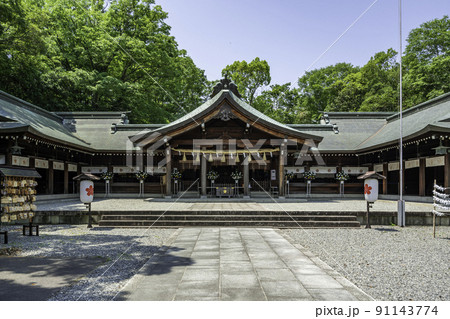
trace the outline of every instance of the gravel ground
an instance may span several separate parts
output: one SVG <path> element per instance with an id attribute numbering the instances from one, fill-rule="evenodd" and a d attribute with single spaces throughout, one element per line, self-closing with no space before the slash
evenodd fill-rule
<path id="1" fill-rule="evenodd" d="M 307 248 L 332 267 L 367 293 L 377 300 L 398 301 L 442 301 L 450 301 L 450 227 L 437 227 L 436 238 L 432 237 L 432 227 L 423 226 L 417 227 L 408 227 L 372 226 L 372 229 L 328 229 L 284 230 L 295 242 Z"/>
<path id="2" fill-rule="evenodd" d="M 42 225 L 40 229 L 40 237 L 21 236 L 22 226 L 9 226 L 1 228 L 9 231 L 9 244 L 0 248 L 16 248 L 20 249 L 18 256 L 63 257 L 97 257 L 105 259 L 105 263 L 73 285 L 65 287 L 49 300 L 110 300 L 160 247 L 165 243 L 174 232 L 174 229 L 150 229 L 144 235 L 145 229 L 94 228 L 90 230 L 84 225 Z"/>

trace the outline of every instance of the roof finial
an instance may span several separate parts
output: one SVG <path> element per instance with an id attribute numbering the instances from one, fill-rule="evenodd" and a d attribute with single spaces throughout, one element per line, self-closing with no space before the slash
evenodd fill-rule
<path id="1" fill-rule="evenodd" d="M 222 90 L 228 90 L 230 91 L 239 98 L 241 98 L 241 96 L 238 91 L 236 84 L 229 79 L 227 78 L 227 74 L 225 74 L 224 79 L 222 79 L 214 86 L 212 94 L 210 95 L 211 99 L 213 97 Z"/>

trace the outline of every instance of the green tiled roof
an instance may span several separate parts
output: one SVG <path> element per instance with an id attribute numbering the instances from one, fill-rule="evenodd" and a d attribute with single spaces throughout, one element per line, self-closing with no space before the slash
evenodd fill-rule
<path id="1" fill-rule="evenodd" d="M 403 132 L 403 139 L 413 138 L 421 134 L 438 129 L 450 132 L 448 122 L 450 119 L 450 94 L 446 94 L 407 110 L 403 112 L 403 118 L 402 122 Z M 365 141 L 358 145 L 357 149 L 361 151 L 391 144 L 399 139 L 400 133 L 399 115 L 397 114 L 388 118 L 386 124 L 377 132 Z"/>
<path id="2" fill-rule="evenodd" d="M 1 130 L 10 132 L 13 128 L 18 129 L 22 132 L 25 128 L 29 132 L 40 136 L 58 141 L 64 144 L 69 144 L 84 149 L 89 148 L 89 144 L 68 130 L 62 123 L 62 118 L 54 114 L 8 94 L 4 92 L 0 91 L 0 116 L 9 119 L 11 122 L 2 122 L 7 124 L 4 124 L 0 128 Z M 12 124 L 12 122 L 20 124 Z"/>
<path id="3" fill-rule="evenodd" d="M 209 112 L 220 103 L 223 99 L 228 98 L 230 102 L 252 120 L 252 121 L 261 123 L 279 130 L 285 133 L 298 137 L 320 141 L 321 137 L 316 135 L 304 133 L 289 126 L 281 123 L 269 117 L 255 109 L 228 90 L 222 90 L 222 91 L 191 112 L 187 114 L 175 121 L 154 130 L 156 132 L 164 134 L 179 127 L 187 124 L 192 121 L 194 122 L 199 120 L 201 116 Z"/>

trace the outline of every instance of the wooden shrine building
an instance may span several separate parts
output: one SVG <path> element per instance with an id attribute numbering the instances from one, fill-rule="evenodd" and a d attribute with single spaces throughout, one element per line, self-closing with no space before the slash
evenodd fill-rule
<path id="1" fill-rule="evenodd" d="M 42 177 L 37 188 L 38 195 L 71 194 L 78 192 L 72 178 L 82 172 L 96 174 L 112 172 L 111 195 L 123 193 L 137 194 L 140 185 L 134 174 L 140 170 L 150 174 L 145 180 L 145 193 L 149 196 L 172 196 L 209 197 L 306 196 L 305 172 L 314 172 L 316 177 L 312 183 L 312 195 L 339 194 L 339 183 L 334 176 L 339 172 L 346 172 L 350 177 L 345 183 L 345 194 L 362 194 L 362 182 L 355 178 L 371 169 L 388 177 L 380 182 L 382 194 L 394 198 L 399 192 L 399 117 L 397 113 L 345 113 L 337 112 L 323 113 L 320 124 L 282 124 L 256 110 L 242 100 L 234 84 L 225 78 L 219 82 L 208 100 L 191 112 L 169 124 L 130 124 L 126 112 L 50 112 L 0 91 L 0 166 L 35 168 Z M 450 186 L 450 141 L 450 93 L 403 111 L 404 195 L 419 197 L 430 196 L 434 178 L 441 185 Z M 96 192 L 104 191 L 104 181 L 97 181 Z M 214 172 L 218 176 L 212 181 Z"/>

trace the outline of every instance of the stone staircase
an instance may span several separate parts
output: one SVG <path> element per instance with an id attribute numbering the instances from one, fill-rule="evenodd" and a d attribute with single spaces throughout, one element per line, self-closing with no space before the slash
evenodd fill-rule
<path id="1" fill-rule="evenodd" d="M 289 212 L 289 215 L 281 211 L 170 211 L 126 211 L 112 211 L 108 212 L 101 212 L 101 218 L 99 222 L 99 227 L 121 227 L 125 228 L 154 227 L 166 228 L 214 226 L 215 227 L 265 227 L 288 228 L 333 228 L 342 227 L 349 228 L 360 227 L 356 214 L 345 212 L 303 212 L 297 211 Z"/>

